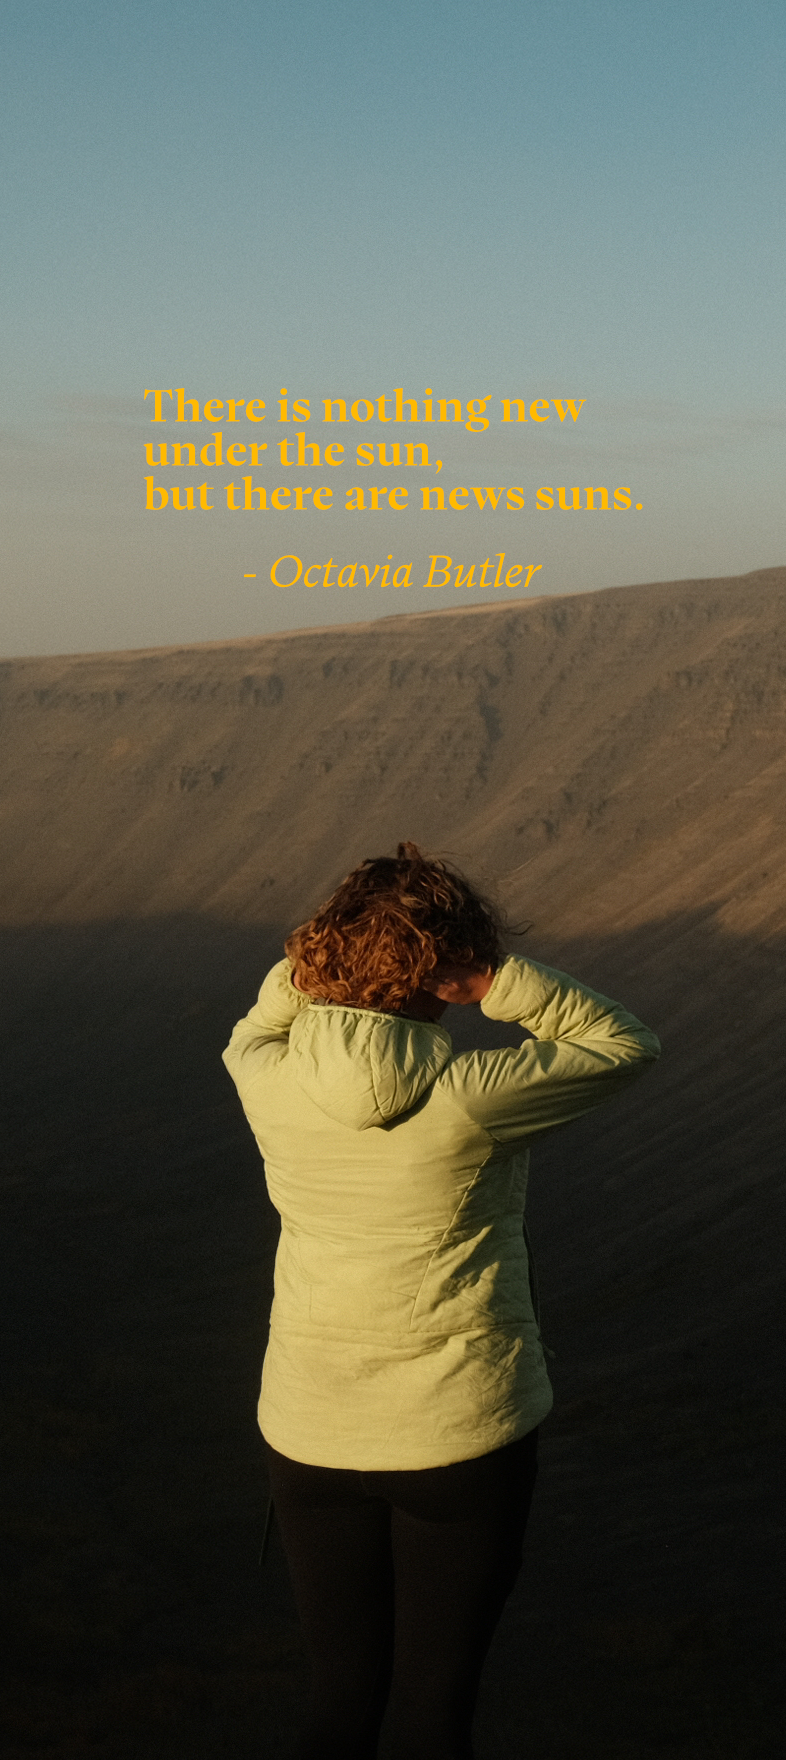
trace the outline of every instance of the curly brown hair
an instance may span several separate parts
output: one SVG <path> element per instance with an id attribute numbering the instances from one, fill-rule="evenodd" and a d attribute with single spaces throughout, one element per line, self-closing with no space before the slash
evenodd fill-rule
<path id="1" fill-rule="evenodd" d="M 326 1001 L 395 1012 L 441 964 L 495 969 L 502 957 L 503 920 L 493 903 L 472 888 L 462 874 L 442 860 L 427 858 L 413 842 L 399 843 L 396 856 L 367 859 L 351 872 L 309 921 L 295 930 L 286 940 L 285 951 L 296 968 L 299 988 Z"/>

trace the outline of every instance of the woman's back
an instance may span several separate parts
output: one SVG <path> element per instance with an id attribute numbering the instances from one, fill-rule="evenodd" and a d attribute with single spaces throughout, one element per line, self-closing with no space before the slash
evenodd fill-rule
<path id="1" fill-rule="evenodd" d="M 270 972 L 255 1009 L 240 1023 L 225 1056 L 265 1159 L 268 1189 L 283 1222 L 260 1408 L 260 1423 L 271 1446 L 301 1461 L 363 1470 L 406 1469 L 439 1465 L 499 1448 L 538 1424 L 552 1403 L 531 1297 L 522 1230 L 530 1137 L 579 1115 L 634 1075 L 657 1052 L 654 1037 L 624 1010 L 543 966 L 511 957 L 501 966 L 483 1004 L 486 1013 L 558 1036 L 527 1041 L 521 1048 L 453 1056 L 450 1037 L 440 1026 L 381 1011 L 310 1003 L 292 985 L 287 961 Z"/>

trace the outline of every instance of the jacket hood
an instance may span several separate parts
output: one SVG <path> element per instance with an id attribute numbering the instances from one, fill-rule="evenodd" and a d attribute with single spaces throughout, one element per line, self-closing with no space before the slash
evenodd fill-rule
<path id="1" fill-rule="evenodd" d="M 297 1082 L 304 1092 L 331 1118 L 357 1131 L 382 1125 L 410 1110 L 426 1093 L 452 1056 L 451 1036 L 438 1025 L 370 1011 L 329 1004 L 311 1004 L 296 1017 L 290 1031 L 289 1052 Z"/>

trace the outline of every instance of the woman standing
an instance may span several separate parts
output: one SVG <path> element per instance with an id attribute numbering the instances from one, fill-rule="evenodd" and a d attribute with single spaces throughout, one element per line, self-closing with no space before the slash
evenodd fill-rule
<path id="1" fill-rule="evenodd" d="M 372 1760 L 388 1696 L 399 1760 L 471 1760 L 471 1724 L 483 1659 L 517 1572 L 534 1479 L 537 1427 L 553 1403 L 533 1304 L 523 1220 L 530 1139 L 579 1116 L 618 1092 L 659 1054 L 657 1038 L 624 1009 L 559 972 L 502 951 L 499 917 L 457 872 L 405 842 L 395 857 L 365 861 L 285 944 L 288 957 L 268 974 L 255 1007 L 236 1027 L 224 1057 L 265 1160 L 268 1189 L 282 1223 L 259 1411 L 275 1506 L 313 1673 L 299 1760 Z M 456 1055 L 439 1019 L 448 1003 L 477 1003 L 491 1019 L 520 1023 L 529 1033 L 521 1047 Z"/>

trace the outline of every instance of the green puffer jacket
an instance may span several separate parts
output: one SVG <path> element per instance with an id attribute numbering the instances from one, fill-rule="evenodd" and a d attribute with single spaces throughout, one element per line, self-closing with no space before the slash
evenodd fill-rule
<path id="1" fill-rule="evenodd" d="M 456 1054 L 443 1027 L 371 1010 L 313 1002 L 294 988 L 286 959 L 269 972 L 253 1010 L 236 1026 L 224 1057 L 263 1156 L 270 1198 L 282 1217 L 269 1341 L 264 1366 L 258 1421 L 273 1448 L 302 1463 L 365 1470 L 421 1469 L 482 1455 L 525 1434 L 546 1416 L 553 1400 L 530 1296 L 527 1251 L 522 1232 L 530 1138 L 571 1121 L 617 1093 L 660 1053 L 657 1037 L 623 1008 L 548 967 L 512 955 L 501 965 L 481 1006 L 489 1018 L 520 1023 L 535 1036 L 516 1048 Z"/>

